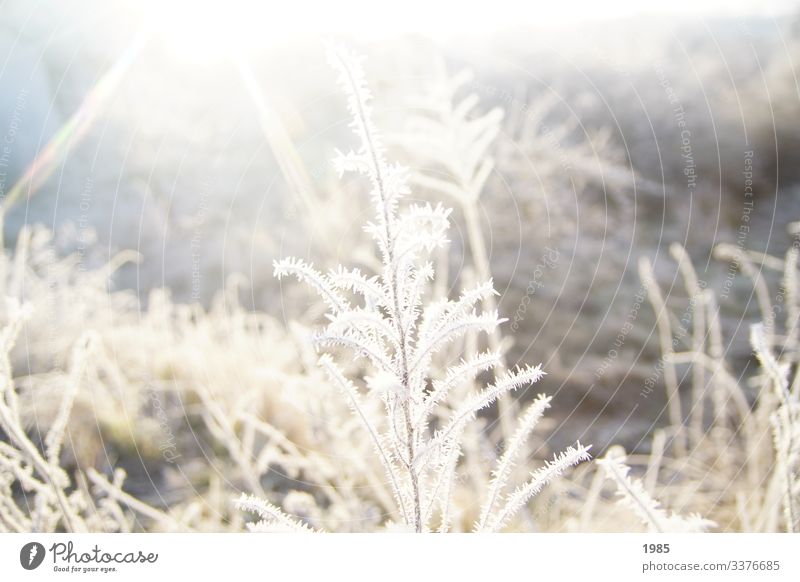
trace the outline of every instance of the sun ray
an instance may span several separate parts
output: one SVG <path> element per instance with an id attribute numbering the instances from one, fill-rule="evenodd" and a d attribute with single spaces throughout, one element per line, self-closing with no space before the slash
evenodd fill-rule
<path id="1" fill-rule="evenodd" d="M 18 179 L 0 204 L 4 213 L 22 196 L 32 197 L 43 185 L 64 160 L 71 149 L 82 141 L 91 126 L 105 107 L 139 53 L 146 43 L 149 36 L 148 32 L 142 30 L 111 67 L 86 95 L 78 109 L 59 129 L 46 145 L 35 157 L 28 166 L 24 174 Z"/>

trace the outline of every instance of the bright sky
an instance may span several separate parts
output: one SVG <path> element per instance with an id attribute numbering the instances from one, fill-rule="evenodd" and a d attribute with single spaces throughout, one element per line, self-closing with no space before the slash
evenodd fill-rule
<path id="1" fill-rule="evenodd" d="M 304 33 L 351 33 L 359 36 L 378 37 L 407 32 L 416 32 L 447 36 L 452 34 L 489 32 L 509 26 L 561 26 L 581 22 L 653 14 L 666 14 L 676 16 L 729 16 L 752 15 L 771 16 L 789 13 L 800 8 L 800 0 L 665 0 L 658 2 L 643 0 L 493 0 L 489 2 L 418 0 L 292 0 L 253 2 L 242 0 L 148 0 L 137 5 L 150 14 L 152 23 L 170 42 L 188 53 L 216 51 L 222 46 L 243 43 L 247 45 L 267 44 L 276 39 Z"/>
<path id="2" fill-rule="evenodd" d="M 170 18 L 192 18 L 192 14 L 205 13 L 212 15 L 219 24 L 231 18 L 246 19 L 268 31 L 361 31 L 372 29 L 378 32 L 400 32 L 412 30 L 478 30 L 511 24 L 602 19 L 649 13 L 725 15 L 757 14 L 764 15 L 782 14 L 800 8 L 800 1 L 796 0 L 607 0 L 494 0 L 487 2 L 420 0 L 290 0 L 278 2 L 250 2 L 243 0 L 150 0 L 149 4 L 158 12 L 167 12 Z"/>
<path id="3" fill-rule="evenodd" d="M 789 12 L 800 7 L 800 2 L 793 0 L 644 0 L 495 0 L 489 2 L 444 2 L 432 0 L 407 0 L 394 3 L 344 0 L 330 3 L 312 3 L 320 11 L 316 14 L 302 13 L 320 27 L 334 27 L 357 31 L 376 26 L 389 31 L 420 30 L 477 31 L 508 25 L 582 21 L 633 16 L 641 14 L 706 15 L 771 15 Z M 351 18 L 347 15 L 364 13 L 361 18 Z M 394 4 L 394 10 L 385 8 Z"/>

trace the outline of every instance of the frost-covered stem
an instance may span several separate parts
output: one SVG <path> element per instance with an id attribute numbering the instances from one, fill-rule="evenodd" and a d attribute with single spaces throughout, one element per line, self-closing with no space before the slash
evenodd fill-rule
<path id="1" fill-rule="evenodd" d="M 229 418 L 208 391 L 202 384 L 198 384 L 197 391 L 204 408 L 202 415 L 210 432 L 215 435 L 224 446 L 239 469 L 250 490 L 262 496 L 266 494 L 261 484 L 258 472 L 254 466 L 252 456 L 246 452 Z"/>
<path id="2" fill-rule="evenodd" d="M 506 448 L 497 465 L 487 498 L 486 502 L 481 512 L 480 520 L 476 529 L 479 531 L 485 528 L 496 504 L 500 498 L 502 490 L 505 485 L 512 470 L 515 460 L 523 449 L 528 437 L 550 404 L 550 398 L 540 395 L 530 406 L 520 421 L 519 426 L 510 440 L 505 443 Z"/>
<path id="3" fill-rule="evenodd" d="M 797 240 L 787 252 L 784 263 L 783 285 L 786 292 L 786 340 L 784 349 L 785 353 L 794 354 L 798 348 L 800 328 L 800 288 L 798 288 L 798 277 L 797 264 L 800 253 L 797 247 Z M 794 365 L 794 374 L 790 390 L 792 394 L 796 395 L 800 394 L 800 362 L 796 361 Z"/>
<path id="4" fill-rule="evenodd" d="M 719 380 L 719 372 L 724 369 L 724 355 L 719 308 L 712 290 L 706 290 L 705 307 L 707 311 L 709 334 L 708 350 L 713 366 L 710 370 L 714 389 L 712 401 L 714 408 L 714 418 L 716 423 L 720 423 L 724 428 L 728 425 L 725 413 L 726 401 L 722 384 Z"/>
<path id="5" fill-rule="evenodd" d="M 167 526 L 172 530 L 178 532 L 183 532 L 192 531 L 187 526 L 166 513 L 147 504 L 127 493 L 106 478 L 95 470 L 91 468 L 87 472 L 87 476 L 94 485 L 111 499 L 128 507 L 132 510 L 152 520 L 157 523 Z"/>
<path id="6" fill-rule="evenodd" d="M 670 421 L 676 430 L 676 447 L 679 454 L 685 453 L 686 449 L 685 435 L 683 431 L 683 421 L 677 375 L 673 357 L 673 335 L 667 306 L 655 277 L 652 266 L 648 259 L 643 257 L 640 261 L 639 266 L 640 276 L 645 287 L 647 294 L 656 316 L 656 325 L 661 349 L 668 406 Z"/>
<path id="7" fill-rule="evenodd" d="M 378 153 L 365 110 L 365 106 L 359 87 L 347 62 L 341 58 L 342 69 L 345 73 L 354 98 L 355 114 L 361 126 L 365 150 L 370 159 L 375 190 L 379 198 L 384 240 L 387 284 L 390 293 L 394 313 L 390 314 L 398 335 L 400 344 L 401 382 L 406 398 L 401 407 L 406 426 L 406 443 L 409 478 L 412 489 L 414 508 L 413 524 L 417 532 L 422 532 L 421 513 L 421 506 L 418 477 L 415 467 L 415 447 L 416 433 L 411 418 L 410 401 L 411 403 L 410 377 L 408 365 L 408 342 L 399 302 L 397 280 L 397 265 L 395 260 L 388 202 L 383 173 L 383 165 Z"/>
<path id="8" fill-rule="evenodd" d="M 644 519 L 657 533 L 664 533 L 664 528 L 657 510 L 654 506 L 654 501 L 644 494 L 644 489 L 637 490 L 629 479 L 626 473 L 620 470 L 620 466 L 611 460 L 604 462 L 603 467 L 607 473 L 615 482 L 620 492 L 629 503 L 636 506 Z"/>
<path id="9" fill-rule="evenodd" d="M 792 246 L 787 252 L 785 256 L 783 278 L 782 284 L 786 294 L 786 339 L 785 352 L 792 353 L 797 349 L 798 341 L 798 325 L 800 325 L 800 307 L 798 283 L 797 263 L 800 252 L 797 247 Z"/>
<path id="10" fill-rule="evenodd" d="M 359 417 L 373 441 L 375 447 L 383 462 L 390 479 L 395 496 L 403 519 L 407 521 L 407 512 L 403 500 L 403 495 L 398 483 L 398 478 L 395 476 L 389 456 L 385 450 L 377 431 L 370 422 L 359 404 L 355 390 L 336 368 L 329 356 L 325 355 L 320 360 L 321 364 L 326 370 L 331 380 L 338 384 L 342 391 L 350 401 L 351 408 Z"/>
<path id="11" fill-rule="evenodd" d="M 692 317 L 692 350 L 698 353 L 704 352 L 706 331 L 704 298 L 705 294 L 689 257 L 684 248 L 676 243 L 671 246 L 671 253 L 678 263 L 679 268 L 682 272 L 687 292 L 690 297 L 690 306 Z M 705 372 L 703 368 L 698 366 L 692 366 L 692 407 L 689 413 L 693 436 L 698 439 L 703 433 L 703 423 L 705 407 Z"/>
<path id="12" fill-rule="evenodd" d="M 784 504 L 784 515 L 786 523 L 787 533 L 800 533 L 800 507 L 798 509 L 795 491 L 796 487 L 795 482 L 796 477 L 793 473 L 789 461 L 789 457 L 792 446 L 790 434 L 783 434 L 792 430 L 790 413 L 788 407 L 784 405 L 779 408 L 776 414 L 778 418 L 773 429 L 775 437 L 774 439 L 778 458 L 778 466 L 781 474 Z"/>
<path id="13" fill-rule="evenodd" d="M 416 455 L 414 442 L 415 436 L 415 431 L 411 419 L 408 399 L 403 406 L 403 411 L 406 423 L 407 437 L 407 449 L 409 461 L 408 470 L 412 488 L 414 508 L 414 528 L 417 533 L 422 532 L 421 505 L 418 475 L 415 466 Z"/>
<path id="14" fill-rule="evenodd" d="M 584 447 L 578 442 L 574 447 L 570 447 L 559 455 L 555 455 L 552 461 L 546 462 L 544 466 L 531 474 L 531 479 L 525 484 L 517 489 L 510 495 L 504 508 L 499 511 L 488 527 L 489 532 L 498 532 L 510 518 L 522 509 L 529 499 L 539 493 L 544 486 L 559 476 L 570 467 L 590 458 L 588 451 L 590 447 Z"/>
<path id="15" fill-rule="evenodd" d="M 738 247 L 730 244 L 719 244 L 714 251 L 717 256 L 725 260 L 729 260 L 735 263 L 747 277 L 751 279 L 754 287 L 750 298 L 748 298 L 748 304 L 754 293 L 761 314 L 765 340 L 770 349 L 774 343 L 775 318 L 769 288 L 762 272 L 764 268 L 763 264 L 756 266 L 750 257 Z"/>
<path id="16" fill-rule="evenodd" d="M 796 431 L 791 412 L 797 403 L 790 392 L 787 371 L 775 358 L 768 343 L 768 337 L 763 324 L 758 324 L 751 327 L 751 343 L 757 356 L 771 383 L 778 401 L 778 408 L 773 414 L 773 430 L 777 467 L 782 483 L 786 526 L 789 533 L 796 532 L 800 524 L 800 508 L 796 507 L 795 490 L 796 476 L 789 460 L 796 448 L 794 432 Z"/>
<path id="17" fill-rule="evenodd" d="M 491 279 L 491 272 L 486 245 L 474 201 L 462 202 L 462 210 L 464 215 L 471 252 L 478 280 L 487 281 Z M 513 434 L 512 418 L 516 417 L 516 403 L 504 394 L 498 401 L 498 412 L 502 434 L 504 440 L 510 439 Z M 499 329 L 495 328 L 488 333 L 488 339 L 490 350 L 500 353 L 501 337 Z M 497 303 L 493 294 L 487 294 L 482 300 L 484 312 L 493 312 L 497 311 Z M 503 376 L 506 371 L 505 360 L 502 355 L 495 369 L 495 379 Z"/>
<path id="18" fill-rule="evenodd" d="M 70 534 L 80 530 L 77 524 L 81 521 L 73 510 L 62 488 L 57 482 L 53 467 L 44 460 L 31 442 L 15 422 L 7 416 L 9 412 L 5 406 L 0 403 L 0 421 L 10 440 L 14 444 L 25 454 L 44 482 L 48 483 L 52 486 L 53 492 L 60 507 L 65 528 Z"/>
<path id="19" fill-rule="evenodd" d="M 17 315 L 3 330 L 5 352 L 0 357 L 0 366 L 3 372 L 0 376 L 0 427 L 5 432 L 8 439 L 29 461 L 44 483 L 49 484 L 60 507 L 64 526 L 67 532 L 73 533 L 82 530 L 81 521 L 63 490 L 63 482 L 67 476 L 59 474 L 61 470 L 57 464 L 49 463 L 42 456 L 37 448 L 28 437 L 21 425 L 17 405 L 17 395 L 12 376 L 8 354 L 25 315 Z"/>
<path id="20" fill-rule="evenodd" d="M 278 507 L 262 499 L 242 493 L 238 500 L 234 503 L 238 508 L 256 514 L 262 518 L 262 523 L 273 525 L 281 526 L 295 533 L 313 533 L 316 531 L 303 522 L 285 513 Z"/>

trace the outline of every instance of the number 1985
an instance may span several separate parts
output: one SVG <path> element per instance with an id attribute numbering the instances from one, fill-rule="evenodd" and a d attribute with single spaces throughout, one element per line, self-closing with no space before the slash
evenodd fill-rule
<path id="1" fill-rule="evenodd" d="M 654 554 L 653 553 L 665 554 L 670 552 L 670 548 L 669 544 L 665 543 L 647 543 L 643 545 L 644 553 Z"/>

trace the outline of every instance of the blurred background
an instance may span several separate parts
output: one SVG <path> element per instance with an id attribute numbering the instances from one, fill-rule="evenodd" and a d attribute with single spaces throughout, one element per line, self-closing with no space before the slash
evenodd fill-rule
<path id="1" fill-rule="evenodd" d="M 548 375 L 541 389 L 554 396 L 553 447 L 581 438 L 601 450 L 612 441 L 646 452 L 653 429 L 667 423 L 663 388 L 643 397 L 648 379 L 660 383 L 658 338 L 653 312 L 643 295 L 638 260 L 649 257 L 678 329 L 687 296 L 669 245 L 680 243 L 691 257 L 703 286 L 718 294 L 726 355 L 739 377 L 751 366 L 748 326 L 760 318 L 751 280 L 715 249 L 722 243 L 781 256 L 793 242 L 786 226 L 800 218 L 800 83 L 800 7 L 793 1 L 670 2 L 651 7 L 636 1 L 531 3 L 500 2 L 455 7 L 414 0 L 389 7 L 366 2 L 307 3 L 54 1 L 5 0 L 0 3 L 0 187 L 5 247 L 14 250 L 24 225 L 41 224 L 53 231 L 56 254 L 76 256 L 79 269 L 98 269 L 127 249 L 139 254 L 109 277 L 108 285 L 133 299 L 137 311 L 153 310 L 151 290 L 166 289 L 173 302 L 210 308 L 221 291 L 231 289 L 245 310 L 311 325 L 319 316 L 306 295 L 284 288 L 272 277 L 272 260 L 292 254 L 324 265 L 372 265 L 361 226 L 369 213 L 363 183 L 340 183 L 329 159 L 352 146 L 345 104 L 325 57 L 325 43 L 334 39 L 366 56 L 365 67 L 375 97 L 376 121 L 387 136 L 391 157 L 413 168 L 416 199 L 439 200 L 455 208 L 447 275 L 438 283 L 453 293 L 477 275 L 473 225 L 479 225 L 488 266 L 499 290 L 510 362 L 543 363 Z M 465 204 L 440 186 L 468 178 L 470 169 L 481 177 L 474 204 Z M 457 159 L 475 160 L 474 168 L 461 168 Z M 763 272 L 771 286 L 781 273 Z"/>

